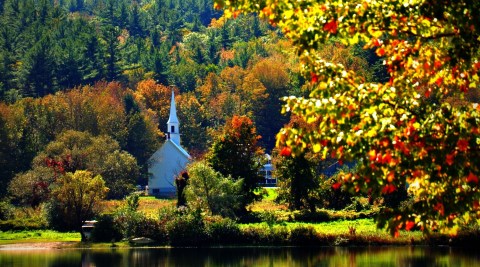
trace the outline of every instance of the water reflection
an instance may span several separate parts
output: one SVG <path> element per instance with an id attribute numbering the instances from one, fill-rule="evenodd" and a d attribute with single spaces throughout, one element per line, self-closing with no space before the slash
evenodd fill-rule
<path id="1" fill-rule="evenodd" d="M 463 267 L 480 266 L 480 257 L 477 249 L 469 250 L 445 247 L 364 247 L 344 248 L 340 247 L 294 248 L 257 248 L 193 248 L 171 249 L 160 248 L 152 249 L 116 249 L 94 250 L 67 249 L 55 250 L 22 250 L 18 251 L 6 250 L 0 251 L 0 266 L 26 266 L 30 267 L 41 266 L 55 267 L 60 266 L 104 267 L 127 266 L 276 266 L 386 266 L 456 266 Z"/>

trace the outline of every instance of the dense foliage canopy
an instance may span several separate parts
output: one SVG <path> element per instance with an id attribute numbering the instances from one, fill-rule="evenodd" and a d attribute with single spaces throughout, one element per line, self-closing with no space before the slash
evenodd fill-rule
<path id="1" fill-rule="evenodd" d="M 242 203 L 241 208 L 245 209 L 247 205 L 253 202 L 256 197 L 255 190 L 258 186 L 260 179 L 259 171 L 263 163 L 263 151 L 258 145 L 258 140 L 260 137 L 257 133 L 252 121 L 248 117 L 242 116 L 235 116 L 226 123 L 221 134 L 215 140 L 207 156 L 207 161 L 215 171 L 219 172 L 222 176 L 231 176 L 232 179 L 237 180 L 243 179 L 242 188 Z"/>
<path id="2" fill-rule="evenodd" d="M 291 0 L 273 1 L 216 1 L 216 6 L 225 8 L 230 15 L 236 16 L 243 12 L 256 12 L 282 29 L 284 33 L 294 44 L 301 59 L 304 76 L 310 80 L 308 98 L 287 97 L 284 110 L 303 118 L 315 128 L 284 128 L 278 136 L 278 145 L 295 155 L 308 145 L 325 157 L 329 155 L 341 161 L 357 161 L 359 165 L 357 174 L 343 176 L 342 185 L 356 192 L 365 192 L 374 197 L 386 196 L 406 186 L 414 199 L 413 205 L 385 209 L 379 214 L 379 225 L 388 227 L 392 234 L 397 234 L 400 229 L 412 229 L 415 225 L 427 232 L 437 230 L 455 234 L 458 228 L 480 218 L 480 211 L 478 185 L 479 181 L 480 107 L 468 101 L 478 101 L 480 62 L 479 63 L 480 21 L 477 17 L 480 3 L 475 1 L 448 1 L 426 0 L 402 1 L 295 1 Z M 389 77 L 386 82 L 372 83 L 356 72 L 346 70 L 344 65 L 330 62 L 318 54 L 321 44 L 333 39 L 347 45 L 362 43 L 365 49 L 373 49 L 378 56 L 383 58 Z"/>

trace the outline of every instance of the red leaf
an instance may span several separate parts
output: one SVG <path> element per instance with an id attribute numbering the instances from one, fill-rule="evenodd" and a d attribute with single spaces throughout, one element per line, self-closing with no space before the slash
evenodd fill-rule
<path id="1" fill-rule="evenodd" d="M 235 18 L 239 17 L 237 16 L 241 14 L 241 11 L 239 10 L 235 10 L 233 13 L 233 17 Z"/>
<path id="2" fill-rule="evenodd" d="M 382 164 L 389 164 L 392 160 L 391 154 L 392 153 L 388 152 L 384 155 L 383 154 L 382 160 Z"/>
<path id="3" fill-rule="evenodd" d="M 336 20 L 334 19 L 331 20 L 331 21 L 325 24 L 323 29 L 326 31 L 330 32 L 330 33 L 334 34 L 338 31 L 337 30 L 338 25 Z"/>
<path id="4" fill-rule="evenodd" d="M 422 175 L 422 171 L 418 170 L 416 170 L 412 172 L 412 177 L 416 178 L 421 176 Z"/>
<path id="5" fill-rule="evenodd" d="M 388 147 L 390 143 L 390 141 L 386 136 L 384 139 L 383 137 L 380 141 L 381 145 L 384 147 Z"/>
<path id="6" fill-rule="evenodd" d="M 474 68 L 477 70 L 479 70 L 480 68 L 480 62 L 478 62 L 474 64 Z"/>
<path id="7" fill-rule="evenodd" d="M 383 57 L 385 54 L 385 50 L 384 48 L 380 48 L 376 50 L 376 52 L 379 57 Z"/>
<path id="8" fill-rule="evenodd" d="M 463 152 L 466 152 L 468 149 L 468 141 L 464 139 L 460 139 L 459 141 L 458 139 L 457 145 L 458 149 Z"/>
<path id="9" fill-rule="evenodd" d="M 318 75 L 317 77 L 316 73 L 312 72 L 310 73 L 311 77 L 311 82 L 313 83 L 317 83 L 318 81 Z"/>
<path id="10" fill-rule="evenodd" d="M 382 193 L 385 194 L 389 194 L 394 192 L 395 190 L 396 192 L 396 187 L 393 185 L 391 184 L 387 184 L 389 185 L 384 186 L 382 190 Z"/>
<path id="11" fill-rule="evenodd" d="M 389 182 L 393 182 L 393 181 L 395 178 L 395 174 L 392 170 L 387 176 L 387 181 Z"/>
<path id="12" fill-rule="evenodd" d="M 477 176 L 471 172 L 470 172 L 468 176 L 467 177 L 467 182 L 472 182 L 478 184 L 479 181 Z"/>
<path id="13" fill-rule="evenodd" d="M 280 155 L 286 157 L 287 157 L 291 156 L 291 152 L 292 152 L 290 147 L 285 147 L 281 150 Z"/>
<path id="14" fill-rule="evenodd" d="M 438 202 L 433 208 L 440 213 L 440 215 L 444 216 L 444 207 L 443 203 Z"/>
<path id="15" fill-rule="evenodd" d="M 335 183 L 332 185 L 332 187 L 334 190 L 338 190 L 341 186 L 342 184 L 339 182 Z"/>
<path id="16" fill-rule="evenodd" d="M 410 231 L 415 225 L 415 223 L 411 221 L 407 221 L 405 226 L 405 230 Z"/>
<path id="17" fill-rule="evenodd" d="M 443 82 L 443 78 L 441 77 L 439 77 L 435 82 L 437 86 L 441 86 L 441 85 Z"/>
<path id="18" fill-rule="evenodd" d="M 454 159 L 455 155 L 452 153 L 450 155 L 449 153 L 446 157 L 446 163 L 450 166 L 454 163 Z"/>
<path id="19" fill-rule="evenodd" d="M 430 95 L 432 91 L 432 89 L 430 88 L 428 88 L 425 93 L 425 97 L 427 97 L 427 99 Z"/>

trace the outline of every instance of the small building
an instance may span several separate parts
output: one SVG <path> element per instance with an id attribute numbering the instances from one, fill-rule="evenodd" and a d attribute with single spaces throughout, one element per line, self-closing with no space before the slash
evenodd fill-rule
<path id="1" fill-rule="evenodd" d="M 273 187 L 277 185 L 277 180 L 273 175 L 273 166 L 271 161 L 271 157 L 269 154 L 265 154 L 267 161 L 262 167 L 260 170 L 260 175 L 264 178 L 260 183 L 261 186 L 269 187 Z"/>
<path id="2" fill-rule="evenodd" d="M 90 240 L 91 239 L 91 235 L 97 221 L 96 220 L 93 220 L 89 221 L 85 221 L 83 225 L 82 226 L 82 231 L 84 235 L 86 240 Z"/>
<path id="3" fill-rule="evenodd" d="M 148 194 L 160 197 L 173 197 L 176 193 L 175 178 L 179 173 L 185 169 L 191 158 L 187 151 L 180 146 L 180 124 L 177 117 L 173 90 L 172 92 L 170 115 L 167 124 L 167 138 L 163 145 L 150 157 L 148 170 L 149 174 L 148 187 Z"/>

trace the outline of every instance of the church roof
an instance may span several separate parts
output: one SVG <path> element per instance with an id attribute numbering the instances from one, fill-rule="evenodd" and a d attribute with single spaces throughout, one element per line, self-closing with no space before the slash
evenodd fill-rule
<path id="1" fill-rule="evenodd" d="M 170 143 L 186 157 L 190 159 L 191 157 L 188 153 L 187 151 L 170 139 L 169 139 L 164 143 L 167 144 L 165 143 Z"/>
<path id="2" fill-rule="evenodd" d="M 179 123 L 176 112 L 176 106 L 175 104 L 174 93 L 172 89 L 171 105 L 170 109 L 170 113 L 169 120 L 168 119 L 167 124 L 174 123 Z"/>

